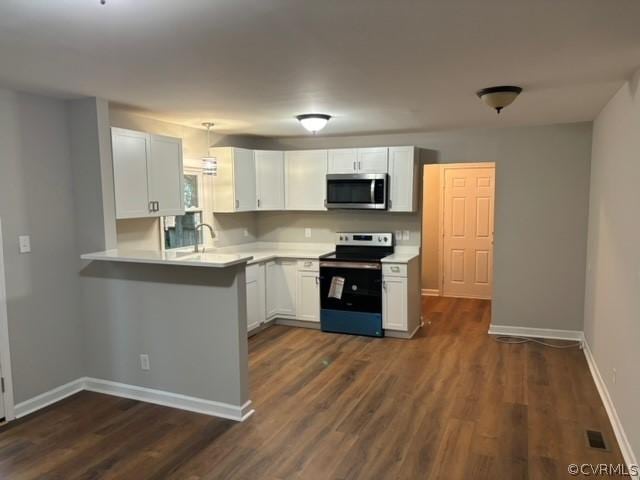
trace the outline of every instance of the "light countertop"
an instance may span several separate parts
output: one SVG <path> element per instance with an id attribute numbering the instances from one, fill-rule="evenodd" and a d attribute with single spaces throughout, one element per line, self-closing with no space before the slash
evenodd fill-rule
<path id="1" fill-rule="evenodd" d="M 419 256 L 419 252 L 396 252 L 386 257 L 382 258 L 381 263 L 399 263 L 404 264 L 408 263 Z"/>
<path id="2" fill-rule="evenodd" d="M 251 255 L 244 253 L 223 253 L 213 252 L 195 253 L 191 251 L 167 251 L 127 250 L 116 249 L 85 254 L 80 257 L 85 260 L 153 264 L 203 267 L 224 268 L 241 263 L 245 263 L 252 259 Z"/>
<path id="3" fill-rule="evenodd" d="M 192 248 L 164 251 L 128 250 L 117 249 L 81 255 L 81 259 L 88 260 L 126 262 L 222 268 L 241 263 L 253 264 L 280 259 L 310 259 L 317 260 L 323 255 L 333 253 L 335 248 L 331 245 L 324 244 L 269 243 L 256 242 L 254 243 L 217 248 L 211 248 L 207 247 L 203 253 L 193 253 Z M 397 247 L 394 253 L 382 259 L 382 263 L 408 263 L 419 256 L 419 249 L 411 247 Z"/>

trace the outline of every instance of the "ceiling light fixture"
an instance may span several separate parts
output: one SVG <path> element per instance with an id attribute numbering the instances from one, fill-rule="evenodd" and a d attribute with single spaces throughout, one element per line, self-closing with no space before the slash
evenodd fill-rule
<path id="1" fill-rule="evenodd" d="M 297 115 L 296 118 L 302 125 L 305 129 L 314 134 L 321 130 L 325 127 L 331 116 L 326 114 L 321 114 L 314 113 L 310 114 L 305 114 Z"/>
<path id="2" fill-rule="evenodd" d="M 213 125 L 214 127 L 214 122 L 203 122 L 202 125 L 207 128 L 207 155 L 202 158 L 202 171 L 204 175 L 215 176 L 217 173 L 217 158 L 209 155 L 209 150 L 211 145 L 210 138 L 210 130 Z"/>
<path id="3" fill-rule="evenodd" d="M 493 87 L 484 88 L 475 93 L 481 99 L 490 107 L 495 109 L 498 114 L 502 111 L 501 110 L 512 103 L 522 91 L 522 88 L 517 86 L 497 86 Z"/>

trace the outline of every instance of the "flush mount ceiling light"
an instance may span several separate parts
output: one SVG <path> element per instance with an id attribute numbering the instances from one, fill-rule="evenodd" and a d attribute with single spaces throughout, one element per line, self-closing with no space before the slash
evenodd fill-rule
<path id="1" fill-rule="evenodd" d="M 498 114 L 500 113 L 502 109 L 511 104 L 522 91 L 522 88 L 517 86 L 497 86 L 493 87 L 484 88 L 476 92 L 478 97 L 482 99 L 488 106 L 495 109 Z"/>
<path id="2" fill-rule="evenodd" d="M 326 114 L 317 114 L 314 113 L 310 114 L 303 114 L 295 116 L 302 125 L 305 129 L 314 134 L 321 130 L 325 127 L 331 116 Z"/>
<path id="3" fill-rule="evenodd" d="M 217 158 L 209 155 L 209 149 L 211 145 L 210 138 L 210 130 L 213 125 L 214 127 L 214 122 L 203 122 L 202 125 L 207 128 L 207 155 L 202 158 L 202 171 L 204 175 L 215 176 L 217 173 Z"/>

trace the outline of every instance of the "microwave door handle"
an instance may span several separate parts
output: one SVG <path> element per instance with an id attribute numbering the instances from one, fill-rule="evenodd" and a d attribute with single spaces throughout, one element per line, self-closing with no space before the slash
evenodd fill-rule
<path id="1" fill-rule="evenodd" d="M 371 180 L 370 189 L 370 196 L 372 206 L 374 203 L 375 205 L 375 184 L 376 180 Z"/>

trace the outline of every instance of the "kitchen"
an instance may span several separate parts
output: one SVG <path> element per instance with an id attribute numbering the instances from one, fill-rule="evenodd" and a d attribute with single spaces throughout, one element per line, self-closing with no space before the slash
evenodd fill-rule
<path id="1" fill-rule="evenodd" d="M 413 147 L 390 147 L 293 151 L 266 150 L 231 147 L 212 147 L 201 156 L 207 160 L 178 158 L 177 151 L 173 158 L 173 168 L 165 174 L 174 181 L 165 183 L 175 190 L 160 202 L 160 211 L 143 211 L 149 198 L 161 198 L 156 192 L 136 197 L 128 192 L 141 193 L 125 183 L 134 181 L 126 143 L 150 141 L 152 152 L 154 135 L 139 137 L 136 131 L 113 127 L 116 210 L 118 222 L 131 218 L 161 219 L 155 235 L 160 238 L 147 245 L 161 244 L 166 252 L 176 251 L 180 254 L 194 249 L 181 240 L 177 249 L 164 240 L 175 232 L 176 214 L 182 208 L 185 200 L 177 195 L 181 184 L 196 190 L 202 205 L 190 208 L 191 230 L 198 223 L 213 224 L 213 231 L 204 228 L 196 235 L 208 252 L 251 254 L 247 270 L 247 327 L 252 334 L 256 328 L 273 321 L 315 328 L 320 324 L 320 274 L 318 260 L 322 255 L 333 252 L 339 237 L 337 228 L 319 234 L 315 228 L 303 227 L 305 241 L 293 241 L 286 238 L 275 242 L 248 235 L 249 230 L 256 231 L 250 220 L 259 224 L 262 212 L 275 214 L 281 226 L 290 222 L 289 213 L 309 212 L 316 218 L 337 213 L 341 218 L 335 226 L 352 225 L 365 213 L 370 221 L 353 232 L 367 233 L 364 226 L 379 225 L 388 217 L 414 215 L 419 212 L 420 182 L 420 150 Z M 401 244 L 403 235 L 409 242 L 410 231 L 399 230 L 391 236 L 401 241 L 392 241 L 390 255 L 396 248 L 396 257 L 387 255 L 384 284 L 390 294 L 384 295 L 380 279 L 380 314 L 387 308 L 383 327 L 389 336 L 411 337 L 419 326 L 418 302 L 419 298 L 419 247 Z M 231 245 L 224 225 L 236 214 L 245 221 L 244 232 L 251 241 Z M 141 176 L 134 184 L 146 183 L 146 171 L 140 168 L 136 173 Z M 131 242 L 119 242 L 119 250 L 131 250 Z M 206 161 L 215 162 L 215 169 L 208 171 L 203 166 Z M 131 118 L 116 111 L 121 125 Z M 186 176 L 179 180 L 175 172 L 183 170 Z M 347 204 L 340 196 L 348 192 Z M 207 145 L 212 141 L 207 130 Z M 370 196 L 375 187 L 377 198 Z M 161 164 L 169 169 L 169 160 Z"/>
<path id="2" fill-rule="evenodd" d="M 83 260 L 108 262 L 126 270 L 130 264 L 161 264 L 161 285 L 171 277 L 169 267 L 211 267 L 202 270 L 228 272 L 234 292 L 245 301 L 234 314 L 243 325 L 231 337 L 257 334 L 275 324 L 334 332 L 409 339 L 421 328 L 419 234 L 412 222 L 419 224 L 421 150 L 411 146 L 291 151 L 218 147 L 202 150 L 202 138 L 210 145 L 210 132 L 202 130 L 178 137 L 166 136 L 167 130 L 147 128 L 163 134 L 125 128 L 141 118 L 115 111 L 116 125 L 109 121 L 113 164 L 114 208 L 117 231 L 115 248 L 82 254 Z M 137 347 L 152 365 L 167 353 L 148 341 Z M 235 396 L 233 418 L 244 419 L 250 411 L 248 393 Z M 85 276 L 100 284 L 99 291 L 116 280 L 103 271 L 93 276 L 91 264 Z M 300 215 L 304 215 L 303 238 L 290 236 Z M 235 349 L 233 364 L 246 362 L 246 346 Z M 120 315 L 102 322 L 114 322 L 124 328 L 150 328 L 126 326 Z M 206 317 L 212 314 L 190 305 L 191 315 Z M 193 158 L 194 145 L 200 148 L 200 158 Z M 193 397 L 193 390 L 174 392 Z M 214 170 L 202 168 L 214 160 Z M 244 291 L 236 292 L 236 283 L 244 285 Z M 220 402 L 220 398 L 209 396 L 206 400 Z M 158 384 L 148 383 L 144 387 L 155 388 Z M 123 224 L 127 235 L 119 233 Z M 268 214 L 267 222 L 259 218 Z M 161 384 L 175 381 L 167 378 Z"/>

